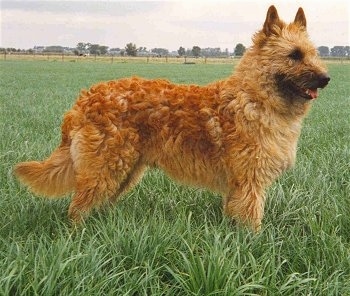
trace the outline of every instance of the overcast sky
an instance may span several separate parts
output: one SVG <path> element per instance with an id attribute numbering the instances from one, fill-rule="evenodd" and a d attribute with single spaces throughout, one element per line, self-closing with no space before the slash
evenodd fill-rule
<path id="1" fill-rule="evenodd" d="M 27 49 L 37 46 L 57 45 L 75 47 L 78 42 L 87 42 L 114 47 L 124 47 L 129 41 L 149 49 L 158 47 L 176 50 L 181 46 L 191 48 L 196 45 L 202 48 L 209 47 L 219 47 L 223 50 L 228 48 L 231 52 L 237 43 L 242 43 L 246 46 L 251 45 L 251 35 L 261 28 L 265 19 L 267 8 L 273 3 L 277 8 L 281 18 L 288 22 L 292 21 L 299 6 L 303 6 L 308 22 L 308 30 L 312 40 L 317 46 L 324 45 L 331 47 L 338 45 L 350 45 L 350 31 L 349 27 L 350 9 L 349 0 L 335 0 L 321 1 L 305 0 L 301 1 L 275 0 L 235 1 L 214 0 L 160 1 L 121 1 L 59 0 L 31 1 L 1 0 L 0 27 L 1 25 L 0 47 L 11 47 Z"/>

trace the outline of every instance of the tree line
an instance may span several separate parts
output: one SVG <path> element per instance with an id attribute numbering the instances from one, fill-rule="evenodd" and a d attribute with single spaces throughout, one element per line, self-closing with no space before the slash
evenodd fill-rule
<path id="1" fill-rule="evenodd" d="M 79 42 L 74 48 L 59 46 L 34 47 L 33 49 L 25 50 L 13 48 L 0 48 L 0 52 L 4 53 L 35 53 L 39 52 L 46 53 L 60 53 L 80 55 L 107 55 L 134 56 L 166 56 L 171 55 L 201 57 L 201 56 L 208 57 L 242 56 L 247 48 L 242 43 L 238 43 L 231 53 L 227 48 L 223 51 L 220 47 L 214 48 L 201 48 L 198 46 L 194 46 L 191 48 L 185 48 L 180 45 L 179 49 L 175 52 L 170 53 L 168 49 L 162 48 L 154 48 L 148 51 L 146 47 L 137 47 L 135 43 L 130 42 L 123 48 L 109 48 L 108 46 L 90 43 Z M 321 57 L 345 57 L 350 58 L 350 46 L 335 46 L 331 48 L 324 46 L 319 46 L 318 50 Z"/>
<path id="2" fill-rule="evenodd" d="M 113 54 L 117 54 L 123 56 L 137 56 L 141 55 L 156 56 L 167 56 L 170 54 L 168 49 L 162 48 L 154 48 L 148 51 L 146 47 L 137 47 L 135 43 L 130 42 L 123 48 L 112 48 L 108 50 L 108 46 L 103 46 L 95 45 L 88 43 L 78 43 L 77 48 L 76 46 L 75 54 L 92 54 L 103 55 L 108 53 Z M 180 46 L 176 53 L 179 56 L 192 56 L 196 57 L 205 56 L 209 57 L 220 56 L 229 56 L 230 54 L 228 50 L 222 51 L 221 48 L 203 48 L 203 49 L 198 46 L 193 46 L 192 49 L 185 49 L 184 47 Z M 243 44 L 240 43 L 235 46 L 234 52 L 234 56 L 242 56 L 246 49 Z"/>
<path id="3" fill-rule="evenodd" d="M 331 48 L 330 48 L 326 46 L 319 46 L 318 49 L 320 56 L 325 57 L 331 56 L 336 57 L 350 57 L 350 46 L 335 46 Z"/>

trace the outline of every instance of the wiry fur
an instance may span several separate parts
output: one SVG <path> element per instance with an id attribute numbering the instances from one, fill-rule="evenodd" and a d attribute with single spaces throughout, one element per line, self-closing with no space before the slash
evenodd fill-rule
<path id="1" fill-rule="evenodd" d="M 173 84 L 166 80 L 148 80 L 136 77 L 96 84 L 87 91 L 83 91 L 72 109 L 65 114 L 62 129 L 62 142 L 49 158 L 42 162 L 20 162 L 14 169 L 19 179 L 37 194 L 55 196 L 75 191 L 69 210 L 69 216 L 77 222 L 93 208 L 109 200 L 114 200 L 134 186 L 148 167 L 158 167 L 176 180 L 190 185 L 205 187 L 224 196 L 223 208 L 227 215 L 249 224 L 256 230 L 260 228 L 264 206 L 264 191 L 280 174 L 294 163 L 297 143 L 303 118 L 306 114 L 312 98 L 316 96 L 317 88 L 326 86 L 329 80 L 325 69 L 318 59 L 316 50 L 309 40 L 306 31 L 306 21 L 303 10 L 299 8 L 294 22 L 287 24 L 280 20 L 275 7 L 270 6 L 263 29 L 253 36 L 253 45 L 245 54 L 233 75 L 227 79 L 204 86 Z"/>

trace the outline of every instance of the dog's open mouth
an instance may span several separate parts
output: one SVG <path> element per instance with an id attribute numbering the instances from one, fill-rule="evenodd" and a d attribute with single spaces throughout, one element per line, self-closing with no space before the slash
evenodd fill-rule
<path id="1" fill-rule="evenodd" d="M 299 83 L 295 82 L 288 78 L 284 75 L 276 75 L 276 79 L 279 90 L 283 95 L 291 99 L 299 97 L 305 99 L 309 100 L 313 100 L 317 98 L 319 94 L 318 92 L 318 88 L 324 88 L 328 83 L 330 79 L 328 75 L 323 74 L 316 77 L 307 84 L 306 83 L 302 86 L 299 85 Z"/>
<path id="2" fill-rule="evenodd" d="M 279 81 L 278 85 L 280 90 L 284 95 L 285 96 L 292 98 L 300 97 L 304 99 L 311 100 L 316 99 L 318 96 L 318 89 L 316 88 L 308 88 L 300 87 L 295 83 L 290 80 L 289 80 L 284 79 Z"/>
<path id="3" fill-rule="evenodd" d="M 304 98 L 305 97 L 309 99 L 316 99 L 318 96 L 318 89 L 316 88 L 314 89 L 301 89 L 301 91 L 305 94 Z"/>

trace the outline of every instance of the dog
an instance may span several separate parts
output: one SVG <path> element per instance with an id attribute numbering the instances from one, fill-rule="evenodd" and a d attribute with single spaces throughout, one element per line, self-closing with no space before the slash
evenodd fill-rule
<path id="1" fill-rule="evenodd" d="M 45 160 L 18 163 L 14 169 L 15 175 L 36 194 L 47 196 L 61 196 L 74 191 L 69 208 L 69 217 L 77 224 L 88 215 L 90 211 L 110 201 L 114 202 L 138 183 L 147 168 L 159 168 L 176 181 L 196 187 L 203 187 L 223 195 L 223 210 L 227 216 L 258 231 L 262 224 L 266 188 L 295 162 L 297 143 L 300 134 L 302 122 L 318 92 L 318 88 L 324 88 L 330 80 L 325 67 L 318 57 L 317 50 L 308 38 L 304 9 L 299 8 L 293 22 L 288 24 L 281 20 L 275 7 L 270 6 L 262 29 L 253 35 L 253 44 L 240 61 L 234 73 L 226 79 L 214 82 L 205 86 L 175 84 L 163 79 L 150 80 L 134 77 L 99 83 L 87 90 L 83 90 L 72 109 L 65 114 L 62 126 L 61 145 Z"/>

